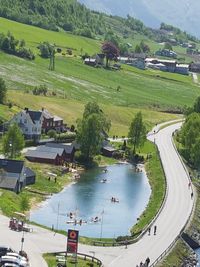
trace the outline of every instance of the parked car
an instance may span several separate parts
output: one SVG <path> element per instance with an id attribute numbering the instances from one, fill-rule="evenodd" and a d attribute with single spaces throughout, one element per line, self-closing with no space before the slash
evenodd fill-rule
<path id="1" fill-rule="evenodd" d="M 17 253 L 10 252 L 5 255 L 8 256 L 15 257 L 15 258 L 20 260 L 20 266 L 23 266 L 21 265 L 25 266 L 29 266 L 28 261 L 25 257 L 22 256 Z"/>
<path id="2" fill-rule="evenodd" d="M 1 267 L 19 267 L 19 265 L 12 263 L 6 263 Z"/>
<path id="3" fill-rule="evenodd" d="M 13 249 L 7 246 L 0 246 L 0 257 L 4 256 L 9 252 L 15 252 Z"/>
<path id="4" fill-rule="evenodd" d="M 4 266 L 6 263 L 15 264 L 20 267 L 29 267 L 29 263 L 28 265 L 27 261 L 23 261 L 22 259 L 17 258 L 13 256 L 11 256 L 5 255 L 7 256 L 2 256 L 0 260 L 0 266 Z"/>

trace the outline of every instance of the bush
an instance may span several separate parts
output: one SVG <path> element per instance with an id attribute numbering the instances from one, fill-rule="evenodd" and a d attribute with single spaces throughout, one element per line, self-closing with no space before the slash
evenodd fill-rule
<path id="1" fill-rule="evenodd" d="M 28 147 L 36 145 L 35 144 L 34 140 L 25 140 L 25 147 Z"/>
<path id="2" fill-rule="evenodd" d="M 47 135 L 51 138 L 55 138 L 56 136 L 57 135 L 55 130 L 52 129 L 48 131 Z"/>
<path id="3" fill-rule="evenodd" d="M 71 132 L 69 133 L 65 133 L 57 134 L 56 136 L 56 140 L 59 142 L 64 142 L 71 141 L 75 140 L 76 136 L 76 134 Z"/>

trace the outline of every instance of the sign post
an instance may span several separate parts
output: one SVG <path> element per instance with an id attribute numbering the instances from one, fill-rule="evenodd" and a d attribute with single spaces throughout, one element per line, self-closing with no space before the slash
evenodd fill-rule
<path id="1" fill-rule="evenodd" d="M 76 265 L 77 263 L 77 259 L 78 243 L 79 231 L 70 229 L 68 231 L 67 246 L 67 253 L 71 253 L 76 255 Z"/>

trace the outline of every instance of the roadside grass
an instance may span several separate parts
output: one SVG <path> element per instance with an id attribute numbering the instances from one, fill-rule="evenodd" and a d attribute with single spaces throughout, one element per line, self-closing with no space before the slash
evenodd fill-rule
<path id="1" fill-rule="evenodd" d="M 79 258 L 77 259 L 77 263 L 75 264 L 74 260 L 75 259 L 70 256 L 68 256 L 67 259 L 67 267 L 75 267 L 73 266 L 80 267 L 89 267 L 89 266 L 93 267 L 97 267 L 98 265 L 94 262 L 87 260 L 86 260 Z M 43 254 L 43 256 L 46 261 L 48 265 L 48 267 L 53 267 L 57 266 L 58 261 L 57 263 L 56 258 L 53 254 Z"/>
<path id="2" fill-rule="evenodd" d="M 179 239 L 176 244 L 172 251 L 169 254 L 166 258 L 155 266 L 160 267 L 178 267 L 182 266 L 183 260 L 184 259 L 186 259 L 190 254 L 189 255 L 189 250 L 187 246 L 185 244 L 183 240 Z"/>
<path id="3" fill-rule="evenodd" d="M 28 107 L 36 110 L 40 109 L 44 107 L 49 110 L 52 114 L 56 114 L 63 118 L 65 122 L 69 126 L 73 124 L 76 125 L 76 120 L 82 116 L 86 102 L 76 101 L 72 99 L 65 99 L 58 97 L 52 97 L 36 96 L 18 91 L 10 90 L 8 93 L 8 99 L 12 101 L 18 108 L 24 109 L 24 107 Z M 103 104 L 99 102 L 99 104 L 104 112 L 111 121 L 112 123 L 111 129 L 109 135 L 127 136 L 129 129 L 130 124 L 133 118 L 137 112 L 141 111 L 143 116 L 144 121 L 149 131 L 156 123 L 159 123 L 171 120 L 180 118 L 180 115 L 166 113 L 145 109 L 134 108 Z"/>
<path id="4" fill-rule="evenodd" d="M 144 146 L 141 150 L 140 152 L 146 157 L 147 153 L 151 155 L 149 159 L 147 161 L 145 165 L 146 172 L 148 177 L 152 192 L 147 206 L 145 210 L 141 215 L 139 218 L 138 222 L 132 227 L 131 231 L 132 235 L 137 236 L 144 230 L 153 219 L 159 210 L 161 206 L 164 199 L 165 193 L 165 178 L 160 159 L 158 153 L 157 149 L 154 144 L 149 141 L 147 141 Z"/>

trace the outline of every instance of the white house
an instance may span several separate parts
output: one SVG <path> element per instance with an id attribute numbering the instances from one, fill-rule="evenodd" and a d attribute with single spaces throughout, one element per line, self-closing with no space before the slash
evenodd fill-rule
<path id="1" fill-rule="evenodd" d="M 42 128 L 43 117 L 41 111 L 34 111 L 30 110 L 27 108 L 26 108 L 20 112 L 13 117 L 10 122 L 11 123 L 15 122 L 17 123 L 26 139 L 32 139 L 36 140 L 40 139 Z"/>

